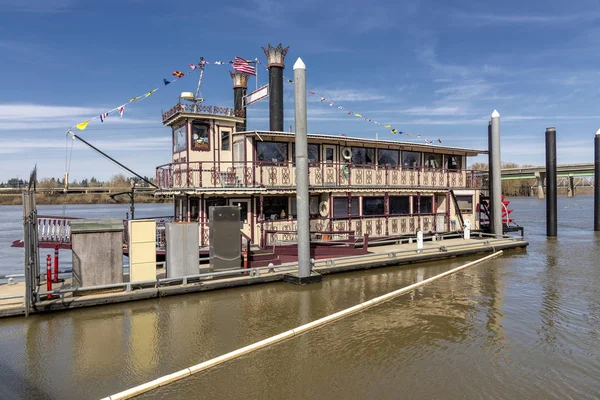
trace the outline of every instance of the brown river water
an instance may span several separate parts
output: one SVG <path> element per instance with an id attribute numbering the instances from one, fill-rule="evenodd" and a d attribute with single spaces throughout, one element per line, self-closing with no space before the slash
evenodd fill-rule
<path id="1" fill-rule="evenodd" d="M 398 298 L 293 338 L 144 394 L 139 398 L 208 399 L 396 399 L 401 398 L 522 399 L 600 399 L 600 236 L 592 231 L 592 195 L 558 199 L 559 218 L 558 239 L 545 238 L 545 202 L 532 198 L 510 198 L 514 218 L 526 228 L 527 250 L 506 251 L 504 255 L 430 284 Z M 276 283 L 48 314 L 0 320 L 0 398 L 89 399 L 104 397 L 193 365 L 479 258 L 475 256 L 435 262 L 331 275 L 320 284 L 305 286 Z"/>

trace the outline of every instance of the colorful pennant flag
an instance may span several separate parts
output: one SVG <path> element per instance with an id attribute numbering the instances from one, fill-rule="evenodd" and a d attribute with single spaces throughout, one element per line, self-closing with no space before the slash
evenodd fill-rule
<path id="1" fill-rule="evenodd" d="M 185 74 L 177 70 L 176 70 L 171 74 L 174 76 L 178 78 L 180 78 L 184 76 Z"/>
<path id="2" fill-rule="evenodd" d="M 132 98 L 128 101 L 131 103 L 140 99 L 141 97 L 142 99 L 142 96 L 139 96 Z"/>
<path id="3" fill-rule="evenodd" d="M 101 114 L 100 117 L 101 122 L 103 122 L 106 117 L 108 116 L 108 112 Z"/>
<path id="4" fill-rule="evenodd" d="M 118 109 L 120 116 L 121 117 L 123 117 L 124 111 L 124 106 L 120 106 Z"/>
<path id="5" fill-rule="evenodd" d="M 189 64 L 191 69 L 192 70 L 196 70 L 194 69 L 198 68 L 198 66 L 193 64 Z"/>
<path id="6" fill-rule="evenodd" d="M 87 125 L 88 127 L 89 121 L 89 120 L 82 122 L 76 125 L 77 129 L 82 130 L 86 129 Z"/>
<path id="7" fill-rule="evenodd" d="M 170 84 L 171 82 L 166 79 L 163 78 L 163 82 L 165 86 Z"/>
<path id="8" fill-rule="evenodd" d="M 239 72 L 244 73 L 250 75 L 256 76 L 256 74 L 255 67 L 249 64 L 249 61 L 242 58 L 236 55 L 235 59 L 232 64 L 233 69 Z"/>
<path id="9" fill-rule="evenodd" d="M 151 91 L 146 93 L 144 96 L 144 97 L 148 97 L 158 90 L 158 87 L 157 89 L 151 90 Z"/>

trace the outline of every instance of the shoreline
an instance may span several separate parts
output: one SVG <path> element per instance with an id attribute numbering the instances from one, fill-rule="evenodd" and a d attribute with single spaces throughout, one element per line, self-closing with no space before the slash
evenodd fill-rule
<path id="1" fill-rule="evenodd" d="M 79 193 L 75 194 L 66 194 L 60 193 L 54 194 L 38 193 L 36 196 L 36 205 L 65 205 L 88 204 L 130 204 L 129 196 L 121 196 L 113 200 L 108 194 Z M 137 194 L 135 197 L 135 204 L 151 204 L 172 203 L 172 199 L 155 198 L 154 196 L 145 194 Z M 0 205 L 22 205 L 22 195 L 19 193 L 15 194 L 6 194 L 0 195 Z"/>

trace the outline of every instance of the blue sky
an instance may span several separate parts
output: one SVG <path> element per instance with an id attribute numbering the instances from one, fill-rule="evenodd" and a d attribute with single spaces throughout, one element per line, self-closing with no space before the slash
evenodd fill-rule
<path id="1" fill-rule="evenodd" d="M 309 132 L 347 135 L 395 140 L 414 140 L 417 133 L 450 146 L 487 148 L 487 121 L 494 108 L 501 113 L 502 161 L 540 165 L 544 164 L 544 131 L 549 125 L 557 128 L 559 163 L 593 162 L 593 135 L 600 126 L 600 114 L 597 109 L 599 68 L 600 12 L 596 1 L 506 1 L 502 2 L 410 0 L 406 1 L 316 1 L 287 2 L 274 0 L 214 1 L 105 0 L 99 3 L 85 0 L 0 0 L 0 71 L 4 79 L 0 95 L 0 181 L 26 175 L 36 162 L 40 177 L 63 177 L 68 139 L 65 134 L 67 128 L 159 86 L 175 69 L 182 70 L 202 56 L 208 61 L 226 61 L 238 56 L 267 62 L 261 48 L 269 43 L 290 46 L 284 74 L 292 79 L 294 61 L 301 56 L 307 66 L 308 88 L 351 110 L 415 135 L 412 139 L 394 134 L 309 96 Z M 170 130 L 161 126 L 161 109 L 170 109 L 181 91 L 195 91 L 198 74 L 192 74 L 126 110 L 124 117 L 92 122 L 80 135 L 143 175 L 153 176 L 155 166 L 171 161 Z M 70 170 L 73 179 L 95 176 L 103 180 L 123 171 L 78 142 L 74 145 Z M 201 90 L 207 105 L 232 106 L 232 88 L 227 66 L 208 65 Z M 267 101 L 250 106 L 248 129 L 268 129 Z M 293 125 L 293 85 L 285 84 L 285 126 Z M 259 69 L 259 86 L 268 83 L 264 66 Z"/>

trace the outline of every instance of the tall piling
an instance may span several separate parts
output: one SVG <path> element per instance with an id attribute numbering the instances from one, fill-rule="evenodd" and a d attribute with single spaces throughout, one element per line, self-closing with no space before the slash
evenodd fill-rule
<path id="1" fill-rule="evenodd" d="M 600 186 L 599 182 L 600 176 L 600 128 L 596 133 L 594 141 L 595 154 L 594 159 L 594 231 L 600 231 Z"/>
<path id="2" fill-rule="evenodd" d="M 267 48 L 262 48 L 264 53 L 267 57 L 269 74 L 269 113 L 270 131 L 284 131 L 284 114 L 283 91 L 283 79 L 284 59 L 290 46 L 283 48 L 281 42 L 276 48 L 269 44 Z"/>
<path id="3" fill-rule="evenodd" d="M 489 190 L 488 195 L 488 199 L 489 227 L 491 233 L 494 228 L 493 216 L 492 207 L 492 199 L 494 198 L 493 191 L 494 187 L 493 183 L 494 167 L 493 163 L 492 138 L 492 122 L 490 119 L 488 122 L 488 186 Z"/>
<path id="4" fill-rule="evenodd" d="M 241 117 L 244 119 L 242 123 L 236 123 L 236 131 L 241 132 L 246 131 L 246 115 L 244 102 L 244 98 L 247 92 L 247 83 L 249 75 L 239 72 L 231 72 L 230 70 L 230 75 L 233 81 L 234 101 L 234 109 L 236 117 Z"/>
<path id="5" fill-rule="evenodd" d="M 503 235 L 502 212 L 501 185 L 501 163 L 500 140 L 500 115 L 497 110 L 493 111 L 491 118 L 491 164 L 490 162 L 493 189 L 491 193 L 490 203 L 493 225 L 491 225 L 492 229 L 492 234 Z"/>
<path id="6" fill-rule="evenodd" d="M 310 255 L 309 188 L 309 184 L 307 125 L 306 82 L 306 65 L 299 57 L 294 65 L 294 92 L 295 142 L 296 184 L 298 263 L 298 270 L 296 274 L 286 274 L 283 280 L 299 284 L 311 283 L 322 280 L 321 275 L 312 271 L 312 265 Z"/>
<path id="7" fill-rule="evenodd" d="M 552 237 L 557 236 L 557 177 L 556 154 L 556 131 L 554 127 L 547 127 L 545 134 L 546 158 L 546 224 L 547 236 Z"/>

